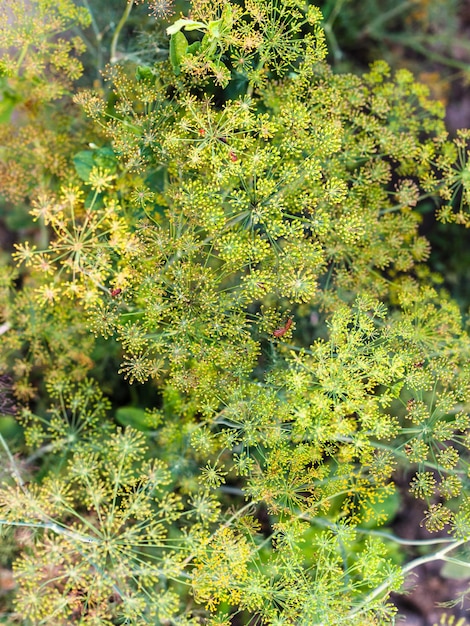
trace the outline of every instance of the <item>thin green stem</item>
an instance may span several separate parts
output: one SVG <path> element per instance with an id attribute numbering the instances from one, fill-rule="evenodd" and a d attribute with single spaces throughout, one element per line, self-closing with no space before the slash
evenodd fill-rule
<path id="1" fill-rule="evenodd" d="M 405 539 L 391 533 L 370 529 L 365 529 L 355 526 L 354 531 L 361 534 L 378 536 L 391 541 L 400 545 L 422 546 L 455 543 L 455 540 L 451 538 L 441 538 L 418 540 Z M 316 517 L 311 519 L 312 523 L 319 526 L 330 529 L 334 532 L 337 528 L 336 524 L 324 518 Z"/>
<path id="2" fill-rule="evenodd" d="M 422 565 L 429 562 L 433 562 L 437 560 L 446 560 L 446 555 L 453 550 L 468 542 L 467 538 L 462 540 L 454 541 L 435 553 L 417 558 L 410 562 L 402 568 L 403 575 Z"/>
<path id="3" fill-rule="evenodd" d="M 3 436 L 0 433 L 0 443 L 4 449 L 10 463 L 11 471 L 15 479 L 16 483 L 20 486 L 23 491 L 25 491 L 25 485 L 18 468 L 15 462 L 13 455 L 12 455 L 8 445 Z"/>
<path id="4" fill-rule="evenodd" d="M 468 63 L 439 53 L 413 39 L 399 35 L 391 34 L 387 33 L 386 38 L 387 42 L 403 44 L 426 57 L 430 60 L 447 66 L 455 68 L 464 72 L 468 72 Z"/>
<path id="5" fill-rule="evenodd" d="M 328 25 L 332 27 L 334 22 L 339 14 L 342 8 L 345 1 L 346 0 L 337 0 L 326 21 L 325 20 L 324 26 Z"/>
<path id="6" fill-rule="evenodd" d="M 439 560 L 446 560 L 445 555 L 458 547 L 467 543 L 466 539 L 455 541 L 453 541 L 443 548 L 435 553 L 417 558 L 411 561 L 402 568 L 402 574 L 405 575 L 420 566 L 427 563 Z M 357 615 L 367 608 L 374 599 L 387 592 L 392 582 L 392 577 L 388 577 L 385 581 L 364 598 L 363 602 L 348 613 L 348 616 L 352 617 Z"/>
<path id="7" fill-rule="evenodd" d="M 328 48 L 332 51 L 335 62 L 339 61 L 343 58 L 344 54 L 340 47 L 337 39 L 333 29 L 333 25 L 344 3 L 344 0 L 338 0 L 335 4 L 332 10 L 327 19 L 324 23 L 323 28 L 329 44 Z"/>
<path id="8" fill-rule="evenodd" d="M 454 543 L 453 539 L 440 538 L 424 540 L 415 540 L 402 538 L 395 535 L 394 534 L 381 531 L 366 529 L 356 528 L 355 530 L 360 533 L 363 534 L 378 536 L 398 544 L 401 545 L 418 546 L 423 546 Z"/>
<path id="9" fill-rule="evenodd" d="M 29 48 L 29 44 L 25 44 L 21 50 L 17 62 L 17 71 L 18 73 L 25 58 Z"/>
<path id="10" fill-rule="evenodd" d="M 58 525 L 58 524 L 51 522 L 45 522 L 41 523 L 35 522 L 22 522 L 0 519 L 0 525 L 20 527 L 37 528 L 48 530 L 61 535 L 65 536 L 70 539 L 84 543 L 100 543 L 100 540 L 92 537 L 83 535 L 75 531 L 71 531 Z"/>
<path id="11" fill-rule="evenodd" d="M 117 46 L 120 34 L 131 12 L 135 0 L 128 0 L 126 8 L 114 32 L 111 44 L 110 51 L 110 62 L 113 64 L 117 62 L 119 58 L 117 54 Z"/>
<path id="12" fill-rule="evenodd" d="M 373 34 L 380 35 L 382 32 L 376 33 L 377 29 L 389 20 L 394 18 L 409 9 L 413 7 L 414 3 L 407 0 L 405 1 L 395 6 L 391 9 L 385 12 L 381 12 L 379 16 L 372 20 L 363 30 L 361 34 L 362 37 L 367 36 Z"/>
<path id="13" fill-rule="evenodd" d="M 408 209 L 410 205 L 404 204 L 398 204 L 393 206 L 386 209 L 382 209 L 378 211 L 378 216 L 382 216 L 388 214 L 400 211 L 404 209 Z M 421 202 L 425 200 L 435 198 L 435 195 L 430 193 L 421 194 L 417 199 L 417 202 Z"/>
<path id="14" fill-rule="evenodd" d="M 97 42 L 101 41 L 102 36 L 92 10 L 88 1 L 89 0 L 83 0 L 83 3 L 89 14 L 91 19 L 91 26 Z"/>

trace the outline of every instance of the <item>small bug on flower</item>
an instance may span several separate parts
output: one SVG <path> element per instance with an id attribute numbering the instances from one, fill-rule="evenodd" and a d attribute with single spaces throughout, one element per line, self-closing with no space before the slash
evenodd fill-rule
<path id="1" fill-rule="evenodd" d="M 198 130 L 198 134 L 202 137 L 204 137 L 206 133 L 205 129 L 203 128 L 199 128 Z"/>
<path id="2" fill-rule="evenodd" d="M 237 155 L 232 151 L 229 152 L 229 157 L 232 162 L 236 162 L 238 159 Z"/>
<path id="3" fill-rule="evenodd" d="M 275 330 L 273 333 L 274 337 L 279 338 L 283 336 L 291 327 L 293 322 L 293 318 L 289 317 L 286 322 L 284 326 L 280 328 Z"/>
<path id="4" fill-rule="evenodd" d="M 117 297 L 120 293 L 121 295 L 122 289 L 120 288 L 115 288 L 110 291 L 110 295 L 113 297 Z"/>

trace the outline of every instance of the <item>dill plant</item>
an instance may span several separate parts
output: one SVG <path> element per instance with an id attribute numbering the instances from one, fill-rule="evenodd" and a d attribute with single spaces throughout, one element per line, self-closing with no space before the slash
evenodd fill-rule
<path id="1" fill-rule="evenodd" d="M 458 305 L 439 289 L 440 278 L 428 269 L 429 244 L 419 231 L 418 202 L 439 197 L 438 218 L 468 226 L 467 132 L 451 142 L 443 125 L 443 107 L 404 69 L 393 74 L 385 62 L 376 62 L 365 76 L 334 75 L 328 66 L 320 11 L 295 0 L 251 0 L 241 3 L 194 0 L 189 16 L 173 17 L 166 30 L 166 59 L 142 65 L 130 58 L 108 65 L 106 90 L 68 89 L 72 111 L 78 104 L 87 116 L 73 125 L 62 100 L 55 105 L 71 135 L 64 138 L 63 167 L 43 177 L 37 194 L 30 188 L 30 167 L 18 157 L 15 177 L 39 229 L 35 241 L 18 241 L 13 259 L 19 268 L 2 267 L 2 323 L 1 370 L 10 374 L 16 415 L 25 439 L 19 443 L 0 438 L 6 470 L 0 494 L 2 532 L 14 547 L 16 587 L 8 615 L 11 624 L 234 624 L 391 624 L 396 611 L 387 598 L 421 560 L 403 565 L 392 548 L 400 539 L 373 527 L 388 523 L 387 507 L 396 492 L 396 470 L 410 472 L 410 493 L 427 503 L 422 525 L 430 532 L 447 530 L 446 546 L 424 558 L 445 560 L 464 546 L 469 535 L 469 341 Z M 98 365 L 120 345 L 120 374 L 126 385 L 147 385 L 146 400 L 114 408 L 103 392 L 108 384 Z M 10 155 L 33 118 L 40 138 L 43 119 L 18 95 L 14 111 L 20 124 L 3 127 Z M 4 89 L 17 93 L 29 74 L 10 61 L 4 68 Z M 37 50 L 45 68 L 56 54 L 36 38 L 18 58 Z M 47 35 L 49 2 L 38 0 L 33 4 Z M 153 0 L 149 7 L 154 15 L 168 15 L 168 7 Z M 58 3 L 59 15 L 68 16 L 73 4 Z M 131 14 L 132 2 L 122 7 L 124 20 Z M 114 62 L 119 41 L 114 36 L 111 55 Z M 321 318 L 319 334 L 311 322 Z"/>

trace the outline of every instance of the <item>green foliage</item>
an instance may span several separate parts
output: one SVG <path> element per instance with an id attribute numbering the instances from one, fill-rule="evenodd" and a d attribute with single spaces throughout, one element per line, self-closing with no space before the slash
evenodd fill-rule
<path id="1" fill-rule="evenodd" d="M 0 64 L 1 116 L 0 139 L 2 147 L 0 176 L 2 180 L 2 192 L 16 202 L 29 193 L 32 187 L 40 185 L 44 179 L 59 175 L 65 167 L 67 150 L 67 133 L 73 119 L 58 108 L 52 108 L 51 104 L 70 92 L 74 83 L 80 76 L 83 69 L 77 55 L 84 51 L 84 43 L 81 37 L 72 35 L 70 30 L 75 24 L 85 28 L 89 23 L 89 13 L 82 7 L 77 7 L 72 0 L 30 2 L 20 0 L 7 3 L 0 17 L 0 38 L 2 53 Z"/>
<path id="2" fill-rule="evenodd" d="M 468 76 L 468 59 L 455 55 L 455 46 L 466 48 L 465 35 L 460 29 L 463 5 L 459 0 L 417 0 L 398 2 L 391 0 L 323 0 L 318 3 L 325 18 L 325 29 L 333 63 L 342 68 L 360 63 L 365 64 L 376 58 L 385 58 L 392 64 L 399 62 L 421 74 L 435 87 L 440 96 L 446 95 L 446 78 L 450 81 L 455 80 L 457 72 L 465 81 Z M 441 67 L 440 75 L 436 72 L 436 62 Z"/>
<path id="3" fill-rule="evenodd" d="M 47 174 L 41 160 L 41 185 L 33 192 L 29 164 L 18 151 L 14 182 L 39 229 L 16 244 L 12 259 L 19 268 L 2 267 L 0 370 L 13 376 L 3 392 L 14 397 L 23 440 L 0 440 L 7 471 L 0 492 L 0 529 L 27 529 L 27 537 L 15 539 L 14 569 L 17 587 L 9 609 L 12 624 L 230 624 L 235 614 L 240 623 L 389 625 L 396 609 L 387 599 L 413 565 L 401 566 L 392 535 L 373 529 L 388 522 L 397 505 L 397 472 L 408 472 L 410 493 L 427 504 L 422 524 L 430 533 L 446 529 L 451 537 L 440 559 L 469 537 L 470 343 L 458 305 L 438 287 L 440 280 L 426 265 L 430 250 L 419 230 L 418 200 L 436 198 L 438 219 L 469 226 L 466 130 L 451 142 L 443 125 L 443 109 L 405 69 L 393 74 L 385 62 L 376 62 L 363 77 L 330 72 L 319 9 L 291 0 L 250 0 L 235 4 L 194 0 L 190 17 L 179 17 L 167 28 L 166 57 L 145 65 L 128 60 L 110 65 L 104 73 L 110 89 L 75 89 L 72 100 L 54 106 L 63 123 L 53 129 L 47 156 L 63 138 L 62 165 Z M 19 134 L 7 123 L 11 104 L 34 141 L 42 142 L 50 98 L 45 93 L 31 113 L 21 98 L 6 100 L 3 122 L 8 156 L 17 149 Z M 33 4 L 44 24 L 25 47 L 22 60 L 40 53 L 45 68 L 56 48 L 39 45 L 48 34 L 49 15 L 39 0 Z M 128 394 L 119 407 L 105 372 L 120 346 L 120 384 Z M 5 94 L 33 79 L 20 70 L 5 72 Z M 129 2 L 112 38 L 110 58 L 117 61 L 117 37 L 132 9 Z M 84 13 L 65 2 L 63 15 L 85 25 Z M 88 119 L 71 120 L 80 104 Z M 48 69 L 47 81 L 56 79 L 55 69 Z"/>

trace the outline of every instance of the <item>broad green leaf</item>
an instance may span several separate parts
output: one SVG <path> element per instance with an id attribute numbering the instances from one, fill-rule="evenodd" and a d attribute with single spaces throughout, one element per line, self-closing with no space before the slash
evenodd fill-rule
<path id="1" fill-rule="evenodd" d="M 138 430 L 145 432 L 149 430 L 147 415 L 143 409 L 130 406 L 118 408 L 115 415 L 115 417 L 117 422 L 123 426 L 130 426 Z"/>
<path id="2" fill-rule="evenodd" d="M 106 170 L 111 172 L 115 172 L 117 168 L 117 162 L 115 154 L 113 150 L 109 146 L 105 146 L 98 149 L 93 152 L 93 161 L 94 165 L 102 168 Z"/>
<path id="3" fill-rule="evenodd" d="M 21 427 L 18 422 L 14 417 L 7 415 L 2 415 L 0 412 L 0 434 L 6 438 L 20 437 L 22 431 Z"/>
<path id="4" fill-rule="evenodd" d="M 93 152 L 89 150 L 85 150 L 76 154 L 73 158 L 73 162 L 77 173 L 80 178 L 84 181 L 88 181 L 91 170 L 95 164 L 93 157 Z"/>
<path id="5" fill-rule="evenodd" d="M 188 46 L 188 42 L 184 34 L 178 31 L 171 36 L 170 43 L 170 60 L 176 75 L 180 74 L 180 65 L 182 60 L 187 52 Z"/>
<path id="6" fill-rule="evenodd" d="M 201 43 L 200 41 L 196 41 L 194 42 L 188 46 L 187 50 L 187 54 L 190 55 L 191 55 L 197 52 L 201 47 Z"/>
<path id="7" fill-rule="evenodd" d="M 3 97 L 0 101 L 0 123 L 8 123 L 14 110 L 16 105 L 19 101 L 19 99 L 12 96 L 4 92 Z"/>
<path id="8" fill-rule="evenodd" d="M 168 27 L 166 31 L 168 35 L 173 35 L 179 32 L 183 28 L 189 31 L 196 30 L 204 30 L 208 27 L 203 23 L 183 18 L 178 20 L 172 25 Z"/>
<path id="9" fill-rule="evenodd" d="M 146 81 L 151 83 L 155 83 L 155 75 L 151 67 L 145 66 L 138 66 L 135 73 L 137 81 Z"/>
<path id="10" fill-rule="evenodd" d="M 83 181 L 87 182 L 92 168 L 95 167 L 100 167 L 111 172 L 115 172 L 117 167 L 117 162 L 116 157 L 112 149 L 107 146 L 105 146 L 96 150 L 85 150 L 76 154 L 73 158 L 75 169 L 78 175 Z"/>

